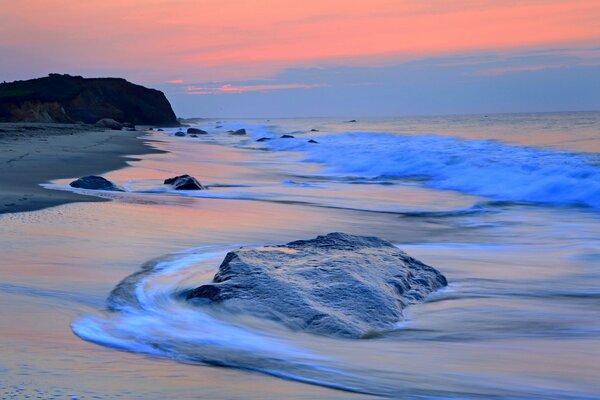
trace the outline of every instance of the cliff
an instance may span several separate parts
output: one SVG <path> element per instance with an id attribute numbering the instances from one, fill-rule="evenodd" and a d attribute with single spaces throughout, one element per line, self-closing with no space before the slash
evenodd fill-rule
<path id="1" fill-rule="evenodd" d="M 77 122 L 94 123 L 103 118 L 111 118 L 117 121 L 145 125 L 179 125 L 172 107 L 161 91 L 134 84 L 120 78 L 85 78 L 78 76 L 51 74 L 46 77 L 8 83 L 0 83 L 0 122 L 51 122 L 66 123 Z"/>

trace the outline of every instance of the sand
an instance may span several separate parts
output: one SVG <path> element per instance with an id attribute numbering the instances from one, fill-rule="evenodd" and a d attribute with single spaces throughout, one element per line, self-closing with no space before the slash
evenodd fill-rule
<path id="1" fill-rule="evenodd" d="M 0 213 L 32 211 L 67 203 L 84 201 L 91 202 L 108 201 L 100 198 L 63 191 L 47 190 L 39 185 L 54 179 L 76 177 L 98 174 L 124 167 L 128 161 L 135 160 L 134 155 L 146 154 L 159 151 L 152 148 L 138 138 L 143 135 L 143 131 L 114 131 L 101 129 L 90 125 L 68 124 L 17 123 L 0 123 Z"/>

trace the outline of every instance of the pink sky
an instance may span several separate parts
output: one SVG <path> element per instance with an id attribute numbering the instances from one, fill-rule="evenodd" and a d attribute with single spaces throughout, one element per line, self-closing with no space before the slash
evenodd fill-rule
<path id="1" fill-rule="evenodd" d="M 299 67 L 348 65 L 375 66 L 428 56 L 485 51 L 511 51 L 528 48 L 563 47 L 576 48 L 600 44 L 600 1 L 578 0 L 521 1 L 427 0 L 410 1 L 392 0 L 307 0 L 303 1 L 249 0 L 194 1 L 190 0 L 88 0 L 84 1 L 50 0 L 3 1 L 0 16 L 0 52 L 6 52 L 0 72 L 10 77 L 39 70 L 42 75 L 51 71 L 68 71 L 75 65 L 78 71 L 117 73 L 144 83 L 232 81 L 261 78 L 265 79 L 286 68 Z"/>

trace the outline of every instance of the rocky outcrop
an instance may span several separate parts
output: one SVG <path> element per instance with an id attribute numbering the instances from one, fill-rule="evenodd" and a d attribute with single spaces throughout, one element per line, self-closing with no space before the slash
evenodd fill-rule
<path id="1" fill-rule="evenodd" d="M 387 241 L 373 237 L 356 236 L 340 233 L 331 233 L 311 240 L 294 241 L 284 245 L 256 248 L 242 248 L 227 254 L 212 282 L 184 293 L 185 298 L 200 306 L 207 303 L 214 309 L 222 308 L 231 312 L 248 314 L 260 318 L 276 321 L 292 329 L 323 335 L 353 338 L 364 338 L 392 329 L 403 318 L 402 311 L 406 306 L 423 301 L 428 294 L 447 285 L 446 278 L 435 269 L 409 256 Z"/>
<path id="2" fill-rule="evenodd" d="M 173 186 L 175 190 L 204 190 L 207 188 L 202 185 L 193 177 L 189 175 L 185 174 L 185 175 L 178 176 L 170 178 L 164 180 L 164 184 L 168 184 Z"/>
<path id="3" fill-rule="evenodd" d="M 110 181 L 100 176 L 86 176 L 73 181 L 69 184 L 71 187 L 85 189 L 95 190 L 118 191 L 123 191 L 125 190 Z"/>
<path id="4" fill-rule="evenodd" d="M 140 86 L 119 78 L 85 78 L 78 76 L 51 74 L 46 77 L 36 79 L 0 84 L 0 121 L 9 122 L 46 122 L 71 123 L 80 121 L 91 125 L 102 119 L 110 118 L 121 123 L 126 122 L 145 125 L 179 125 L 169 102 L 161 91 Z"/>

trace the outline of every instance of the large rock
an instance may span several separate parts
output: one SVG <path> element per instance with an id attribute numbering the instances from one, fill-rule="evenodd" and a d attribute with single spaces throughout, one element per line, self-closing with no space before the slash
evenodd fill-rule
<path id="1" fill-rule="evenodd" d="M 169 184 L 173 186 L 175 190 L 204 190 L 207 188 L 202 185 L 193 177 L 189 175 L 185 174 L 185 175 L 178 176 L 170 178 L 164 180 L 164 184 Z"/>
<path id="2" fill-rule="evenodd" d="M 85 189 L 95 190 L 118 191 L 124 191 L 123 189 L 106 179 L 100 176 L 86 176 L 73 181 L 69 184 L 71 187 Z"/>
<path id="3" fill-rule="evenodd" d="M 212 282 L 184 293 L 186 299 L 198 304 L 211 303 L 214 310 L 220 307 L 232 312 L 247 314 L 279 322 L 290 328 L 323 335 L 356 338 L 368 337 L 394 328 L 403 317 L 402 310 L 410 304 L 423 301 L 428 294 L 447 285 L 446 278 L 435 269 L 407 255 L 389 242 L 378 238 L 349 235 L 342 233 L 332 233 L 310 240 L 295 241 L 284 245 L 257 248 L 242 248 L 227 254 Z"/>
<path id="4" fill-rule="evenodd" d="M 95 125 L 99 127 L 115 130 L 120 130 L 123 128 L 123 124 L 120 123 L 110 118 L 104 118 L 98 121 L 97 121 Z"/>
<path id="5" fill-rule="evenodd" d="M 79 121 L 92 124 L 104 118 L 110 118 L 116 121 L 142 125 L 164 125 L 175 126 L 179 125 L 170 103 L 162 92 L 131 83 L 122 78 L 85 78 L 78 76 L 52 74 L 42 78 L 0 84 L 0 121 L 15 122 L 54 122 L 67 123 Z"/>

